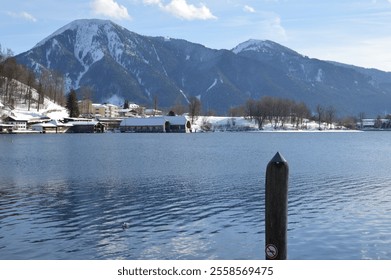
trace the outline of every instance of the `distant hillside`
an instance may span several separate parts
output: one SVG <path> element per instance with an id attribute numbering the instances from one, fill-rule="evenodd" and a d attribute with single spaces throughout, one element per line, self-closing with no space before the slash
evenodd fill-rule
<path id="1" fill-rule="evenodd" d="M 100 20 L 77 20 L 63 27 L 39 43 L 31 50 L 17 56 L 17 60 L 37 72 L 43 69 L 52 69 L 65 75 L 68 90 L 72 88 L 78 89 L 83 86 L 90 87 L 94 93 L 93 97 L 95 102 L 102 102 L 114 96 L 120 99 L 127 99 L 142 105 L 151 106 L 157 97 L 159 107 L 168 107 L 178 104 L 187 104 L 190 97 L 196 96 L 200 99 L 205 110 L 213 110 L 220 114 L 226 114 L 229 108 L 243 104 L 249 98 L 257 99 L 266 95 L 287 98 L 305 102 L 314 110 L 317 104 L 335 107 L 340 115 L 357 114 L 362 111 L 370 115 L 375 115 L 391 109 L 391 83 L 388 73 L 362 69 L 315 59 L 311 59 L 285 47 L 270 41 L 250 40 L 239 45 L 232 50 L 216 50 L 182 40 L 159 37 L 149 37 L 136 34 L 110 21 Z"/>

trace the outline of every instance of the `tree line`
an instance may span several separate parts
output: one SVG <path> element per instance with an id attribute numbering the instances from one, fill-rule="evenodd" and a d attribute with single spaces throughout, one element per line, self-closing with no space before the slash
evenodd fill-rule
<path id="1" fill-rule="evenodd" d="M 302 102 L 298 103 L 292 100 L 268 96 L 264 96 L 257 100 L 253 99 L 247 100 L 244 105 L 237 107 L 231 108 L 229 114 L 232 116 L 244 116 L 250 120 L 254 120 L 257 124 L 259 129 L 262 130 L 266 122 L 271 123 L 275 129 L 282 127 L 288 122 L 294 124 L 298 128 L 302 128 L 305 119 L 311 118 L 311 114 L 306 104 Z"/>
<path id="2" fill-rule="evenodd" d="M 30 69 L 17 63 L 13 53 L 10 49 L 3 50 L 0 44 L 0 100 L 6 105 L 14 107 L 18 101 L 26 104 L 29 110 L 34 105 L 39 110 L 44 101 L 44 96 L 59 104 L 64 104 L 64 96 L 65 84 L 63 75 L 62 74 L 44 69 L 41 70 L 39 75 L 37 75 Z M 38 96 L 33 96 L 32 91 L 35 90 L 38 92 Z"/>

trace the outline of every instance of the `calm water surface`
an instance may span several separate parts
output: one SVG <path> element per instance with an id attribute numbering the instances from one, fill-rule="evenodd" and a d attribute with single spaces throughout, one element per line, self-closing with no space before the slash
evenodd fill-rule
<path id="1" fill-rule="evenodd" d="M 288 234 L 288 258 L 293 259 L 391 259 L 391 149 L 389 132 L 370 132 L 366 133 L 244 133 L 172 134 L 0 135 L 0 259 L 264 259 L 264 189 L 266 164 L 279 150 L 288 161 L 290 166 Z M 123 230 L 122 223 L 127 223 L 128 227 Z"/>

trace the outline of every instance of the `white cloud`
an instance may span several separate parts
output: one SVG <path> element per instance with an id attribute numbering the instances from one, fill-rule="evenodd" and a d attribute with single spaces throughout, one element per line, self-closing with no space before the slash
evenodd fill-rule
<path id="1" fill-rule="evenodd" d="M 252 7 L 247 5 L 245 5 L 243 9 L 245 12 L 254 13 L 257 11 Z"/>
<path id="2" fill-rule="evenodd" d="M 263 32 L 264 34 L 268 34 L 269 38 L 274 38 L 285 39 L 287 38 L 287 34 L 285 28 L 282 26 L 280 17 L 275 15 L 275 16 L 270 17 L 262 21 L 262 26 Z"/>
<path id="3" fill-rule="evenodd" d="M 131 19 L 130 15 L 129 15 L 126 7 L 122 5 L 119 4 L 113 0 L 94 0 L 92 3 L 92 7 L 95 14 L 101 15 L 116 19 Z"/>
<path id="4" fill-rule="evenodd" d="M 6 13 L 10 16 L 16 18 L 18 18 L 33 22 L 37 22 L 37 19 L 32 15 L 24 11 L 19 13 L 10 12 Z"/>
<path id="5" fill-rule="evenodd" d="M 157 5 L 161 4 L 161 0 L 143 0 L 144 3 L 147 4 L 151 5 L 156 4 Z"/>
<path id="6" fill-rule="evenodd" d="M 202 3 L 200 3 L 198 7 L 194 6 L 196 5 L 188 4 L 186 0 L 171 0 L 168 4 L 164 4 L 162 0 L 143 0 L 144 4 L 154 5 L 158 5 L 162 10 L 171 14 L 179 18 L 187 20 L 202 20 L 217 19 L 217 17 L 213 15 L 209 8 Z"/>
<path id="7" fill-rule="evenodd" d="M 287 32 L 282 23 L 281 18 L 278 14 L 271 12 L 265 12 L 261 11 L 253 13 L 249 16 L 243 16 L 230 19 L 228 26 L 233 29 L 238 30 L 242 30 L 242 35 L 250 38 L 259 39 L 267 39 L 280 42 L 286 41 L 288 38 Z"/>

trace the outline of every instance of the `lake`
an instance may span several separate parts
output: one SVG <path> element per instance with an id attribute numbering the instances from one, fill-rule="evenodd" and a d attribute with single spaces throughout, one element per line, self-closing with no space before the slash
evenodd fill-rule
<path id="1" fill-rule="evenodd" d="M 391 132 L 339 133 L 282 133 L 133 134 L 0 135 L 0 259 L 243 259 L 264 259 L 264 195 L 266 166 L 278 150 L 288 162 L 290 170 L 288 204 L 288 259 L 391 259 Z"/>

